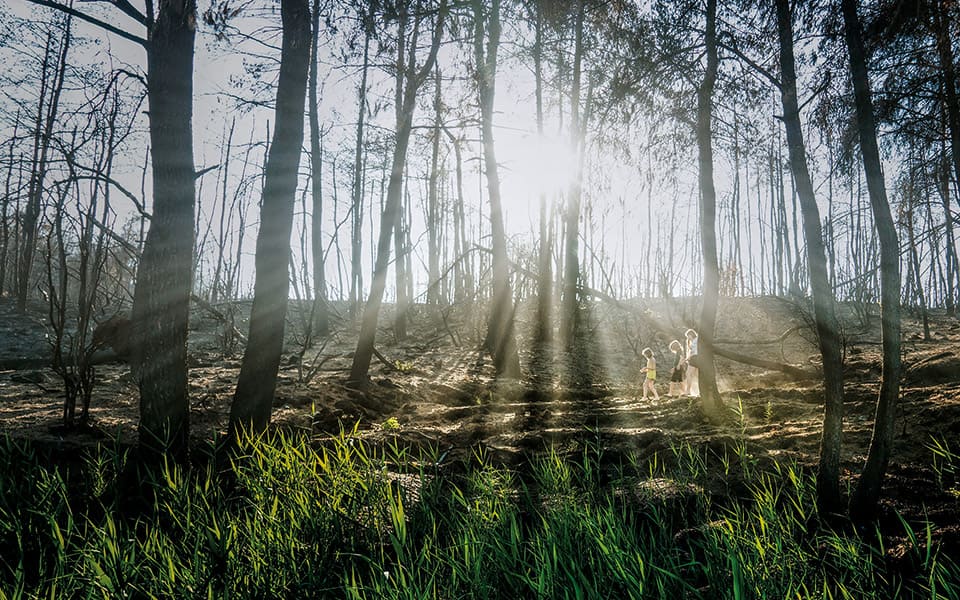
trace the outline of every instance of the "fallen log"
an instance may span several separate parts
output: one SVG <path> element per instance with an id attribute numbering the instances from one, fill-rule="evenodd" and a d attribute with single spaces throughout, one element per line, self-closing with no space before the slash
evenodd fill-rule
<path id="1" fill-rule="evenodd" d="M 797 380 L 808 380 L 820 377 L 819 373 L 783 363 L 757 358 L 722 348 L 714 344 L 713 350 L 716 355 L 733 361 L 783 373 Z M 606 301 L 621 309 L 636 315 L 646 324 L 656 330 L 664 333 L 671 337 L 678 337 L 678 331 L 666 326 L 651 318 L 643 310 L 631 306 L 605 293 L 584 286 L 580 290 L 586 294 Z M 781 335 L 781 340 L 792 333 L 795 329 L 791 329 Z"/>
<path id="2" fill-rule="evenodd" d="M 781 372 L 797 380 L 805 380 L 816 379 L 820 377 L 819 373 L 783 363 L 757 358 L 722 348 L 714 343 L 713 348 L 715 355 L 737 362 L 773 371 Z M 650 327 L 671 337 L 680 337 L 677 331 L 661 324 L 648 316 L 645 312 L 640 309 L 632 307 L 602 292 L 585 287 L 581 290 L 586 294 L 611 302 L 616 306 L 634 314 Z M 780 338 L 784 338 L 795 330 L 791 329 L 784 333 Z"/>
<path id="3" fill-rule="evenodd" d="M 247 340 L 246 336 L 236 327 L 233 321 L 211 304 L 195 294 L 191 294 L 190 298 L 195 304 L 209 314 L 217 321 L 223 325 L 232 329 L 233 335 L 237 337 L 241 342 L 245 344 Z"/>
<path id="4" fill-rule="evenodd" d="M 820 378 L 820 374 L 815 371 L 809 370 L 783 363 L 758 358 L 721 348 L 715 345 L 713 349 L 716 355 L 737 362 L 773 371 L 781 372 L 797 380 L 807 380 Z M 578 290 L 584 294 L 604 301 L 624 311 L 635 315 L 650 328 L 663 333 L 672 338 L 682 338 L 681 332 L 671 327 L 664 325 L 652 318 L 642 309 L 630 305 L 602 291 L 581 285 Z M 512 269 L 519 274 L 536 280 L 539 276 L 532 271 L 516 263 L 511 262 Z M 792 328 L 783 333 L 773 344 L 781 341 L 799 328 Z M 485 252 L 490 250 L 481 247 Z"/>
<path id="5" fill-rule="evenodd" d="M 820 377 L 819 373 L 786 364 L 753 357 L 714 346 L 714 351 L 715 355 L 737 362 L 769 370 L 781 372 L 797 380 L 803 380 L 816 379 Z"/>
<path id="6" fill-rule="evenodd" d="M 775 339 L 756 341 L 748 341 L 719 339 L 715 340 L 715 344 L 734 345 L 752 345 L 752 346 L 781 344 L 793 333 L 801 331 L 805 326 L 798 325 L 790 328 Z"/>
<path id="7" fill-rule="evenodd" d="M 378 350 L 374 346 L 373 351 L 374 356 L 378 359 L 379 363 L 380 362 L 391 371 L 397 371 L 398 369 L 396 365 L 392 363 Z"/>

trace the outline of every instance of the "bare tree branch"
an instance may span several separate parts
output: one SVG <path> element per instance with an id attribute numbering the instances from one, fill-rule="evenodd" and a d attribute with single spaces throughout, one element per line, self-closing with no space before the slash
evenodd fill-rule
<path id="1" fill-rule="evenodd" d="M 147 24 L 147 17 L 126 0 L 105 0 L 107 1 L 115 6 L 122 12 L 135 20 L 139 23 L 146 26 Z M 82 2 L 96 2 L 101 0 L 79 0 Z"/>
<path id="2" fill-rule="evenodd" d="M 73 8 L 51 0 L 27 0 L 28 2 L 60 11 L 69 14 L 137 44 L 145 48 L 149 47 L 149 43 L 146 39 L 90 16 Z"/>
<path id="3" fill-rule="evenodd" d="M 151 219 L 151 214 L 147 212 L 144 203 L 128 190 L 120 183 L 112 178 L 99 173 L 94 169 L 75 163 L 75 167 L 81 170 L 86 171 L 93 174 L 88 176 L 84 175 L 77 175 L 62 181 L 69 181 L 70 179 L 81 180 L 91 180 L 100 181 L 111 185 L 132 202 L 140 215 L 147 219 Z"/>

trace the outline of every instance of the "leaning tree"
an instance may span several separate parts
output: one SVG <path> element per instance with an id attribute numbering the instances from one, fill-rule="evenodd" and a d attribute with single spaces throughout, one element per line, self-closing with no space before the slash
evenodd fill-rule
<path id="1" fill-rule="evenodd" d="M 277 88 L 275 126 L 266 166 L 261 213 L 255 260 L 254 298 L 250 320 L 250 330 L 230 414 L 230 430 L 236 436 L 243 432 L 258 433 L 265 430 L 270 420 L 283 342 L 289 291 L 290 240 L 304 131 L 305 99 L 311 52 L 311 27 L 310 10 L 307 0 L 281 0 L 281 16 L 283 29 L 279 78 Z"/>

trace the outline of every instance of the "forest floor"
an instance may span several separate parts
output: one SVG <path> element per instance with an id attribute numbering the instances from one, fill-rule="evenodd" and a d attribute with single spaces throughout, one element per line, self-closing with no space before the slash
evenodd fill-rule
<path id="1" fill-rule="evenodd" d="M 720 426 L 705 419 L 697 399 L 666 397 L 670 338 L 680 337 L 696 313 L 693 299 L 591 304 L 587 350 L 567 361 L 534 354 L 526 341 L 533 328 L 533 306 L 520 307 L 517 326 L 527 378 L 520 382 L 499 383 L 478 344 L 484 330 L 482 309 L 440 311 L 418 306 L 411 311 L 408 337 L 398 342 L 391 328 L 381 329 L 377 345 L 385 360 L 372 363 L 370 386 L 360 393 L 346 384 L 357 332 L 339 318 L 332 335 L 298 357 L 302 320 L 294 306 L 273 414 L 274 426 L 308 431 L 320 438 L 357 427 L 358 435 L 372 442 L 448 453 L 446 460 L 469 459 L 480 450 L 493 462 L 520 466 L 537 451 L 551 447 L 570 454 L 596 443 L 610 462 L 641 459 L 684 442 L 722 452 L 741 443 L 759 460 L 790 458 L 807 467 L 816 464 L 823 410 L 822 385 L 718 358 L 719 383 L 730 416 Z M 941 313 L 931 314 L 931 340 L 924 340 L 920 323 L 909 315 L 904 322 L 904 370 L 896 440 L 884 499 L 886 509 L 922 519 L 929 515 L 960 551 L 960 502 L 939 487 L 930 447 L 933 440 L 946 440 L 957 453 L 960 437 L 960 321 Z M 48 352 L 41 310 L 33 317 L 19 316 L 6 298 L 0 304 L 0 433 L 69 448 L 104 441 L 134 442 L 136 437 L 137 393 L 124 363 L 98 365 L 91 415 L 92 427 L 66 432 L 60 424 L 63 397 L 56 374 L 44 368 L 24 368 Z M 747 355 L 816 371 L 818 357 L 805 307 L 782 298 L 723 298 L 718 314 L 718 345 Z M 869 444 L 880 375 L 878 308 L 844 306 L 846 409 L 842 459 L 848 484 L 862 466 Z M 224 433 L 241 357 L 221 351 L 223 325 L 197 308 L 191 326 L 191 435 L 199 444 Z M 660 400 L 642 399 L 639 352 L 647 345 L 657 352 Z M 245 305 L 240 303 L 238 328 L 245 332 Z M 579 366 L 578 375 L 564 374 L 564 363 Z"/>

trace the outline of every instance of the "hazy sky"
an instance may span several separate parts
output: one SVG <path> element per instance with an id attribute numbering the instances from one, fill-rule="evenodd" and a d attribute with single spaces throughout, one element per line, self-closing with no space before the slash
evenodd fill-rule
<path id="1" fill-rule="evenodd" d="M 584 194 L 595 201 L 596 209 L 583 217 L 593 221 L 592 243 L 603 247 L 613 263 L 626 262 L 632 270 L 643 264 L 650 230 L 676 228 L 678 246 L 690 232 L 688 224 L 696 223 L 693 148 L 680 149 L 689 159 L 675 174 L 649 162 L 640 149 L 634 149 L 632 165 L 606 149 L 591 153 Z M 556 111 L 548 111 L 544 138 L 536 135 L 533 79 L 529 63 L 510 58 L 514 32 L 507 23 L 497 89 L 495 136 L 507 228 L 514 241 L 532 249 L 532 232 L 537 230 L 538 200 L 541 190 L 554 200 L 567 189 L 576 164 L 568 149 L 568 132 L 558 130 Z M 197 168 L 219 163 L 221 138 L 231 118 L 238 119 L 233 144 L 245 144 L 253 136 L 254 142 L 263 142 L 272 111 L 262 108 L 240 112 L 231 96 L 251 97 L 253 87 L 243 65 L 258 60 L 254 55 L 278 56 L 278 52 L 256 40 L 278 46 L 279 13 L 242 14 L 234 23 L 251 37 L 234 35 L 227 41 L 216 41 L 206 25 L 199 25 L 195 61 L 194 149 Z M 340 53 L 342 40 L 335 38 L 324 46 L 320 110 L 322 126 L 330 127 L 325 140 L 325 153 L 338 159 L 337 191 L 342 204 L 349 196 L 359 70 L 355 64 L 345 68 Z M 76 33 L 102 42 L 72 50 L 71 62 L 127 64 L 143 72 L 146 52 L 139 46 L 84 23 L 76 22 Z M 485 183 L 478 170 L 479 132 L 475 129 L 466 134 L 473 141 L 465 151 L 465 193 L 474 225 L 488 217 Z M 445 77 L 458 77 L 462 82 L 448 85 L 443 97 L 454 111 L 475 101 L 463 83 L 471 57 L 462 49 L 448 43 L 441 51 L 439 63 Z M 371 132 L 393 130 L 393 80 L 380 68 L 370 70 L 369 102 L 383 108 L 371 118 Z M 414 220 L 415 268 L 426 263 L 421 204 L 423 184 L 411 186 Z M 141 27 L 106 3 L 83 2 L 77 8 L 113 24 L 139 32 Z M 133 189 L 139 189 L 139 176 L 146 138 L 144 133 L 118 167 Z M 413 176 L 425 174 L 429 156 L 425 130 L 418 130 L 407 165 Z M 217 171 L 206 175 L 199 200 L 202 220 L 215 216 L 213 202 Z M 427 127 L 432 121 L 432 82 L 426 83 L 415 124 Z M 37 9 L 23 0 L 7 0 L 12 12 L 25 17 Z M 254 207 L 245 248 L 252 252 L 256 218 Z M 325 210 L 327 236 L 333 233 L 332 209 Z M 325 197 L 332 198 L 333 176 L 326 174 Z M 669 219 L 675 197 L 680 199 L 680 208 L 673 223 Z M 250 281 L 252 262 L 248 254 L 244 279 Z M 453 153 L 444 146 L 448 167 L 452 170 Z M 341 230 L 341 244 L 347 248 L 348 227 Z M 367 229 L 365 255 L 371 250 L 368 241 L 375 238 Z M 259 99 L 272 101 L 272 88 Z M 556 92 L 548 91 L 552 103 L 557 102 Z M 393 57 L 382 57 L 373 62 L 385 63 Z M 305 157 L 300 170 L 308 172 Z M 328 259 L 328 269 L 336 268 Z"/>

